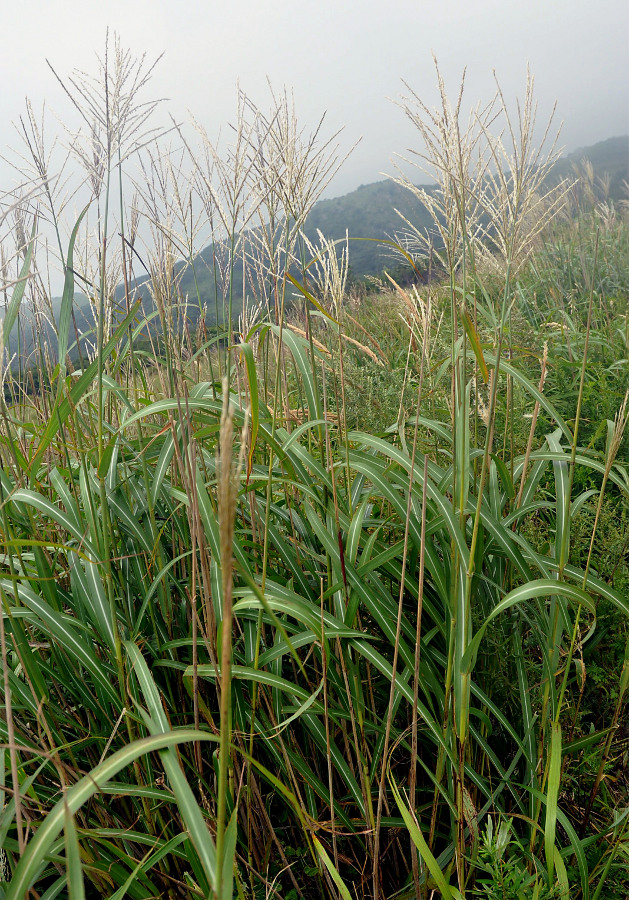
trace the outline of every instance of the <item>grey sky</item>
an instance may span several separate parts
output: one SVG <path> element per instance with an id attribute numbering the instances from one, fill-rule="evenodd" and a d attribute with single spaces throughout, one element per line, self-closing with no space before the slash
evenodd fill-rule
<path id="1" fill-rule="evenodd" d="M 541 119 L 546 117 L 556 99 L 559 119 L 565 122 L 560 143 L 570 150 L 629 130 L 629 4 L 624 0 L 535 0 L 469 0 L 358 2 L 343 0 L 178 0 L 109 0 L 98 5 L 88 0 L 36 0 L 27 7 L 3 4 L 3 51 L 0 61 L 2 91 L 0 97 L 1 145 L 14 142 L 9 124 L 22 113 L 26 94 L 38 109 L 44 99 L 50 112 L 62 119 L 69 114 L 67 102 L 46 65 L 46 56 L 62 75 L 77 67 L 95 72 L 95 53 L 102 51 L 106 26 L 120 34 L 123 45 L 152 57 L 166 51 L 151 84 L 152 96 L 169 97 L 168 111 L 183 120 L 188 108 L 212 135 L 234 117 L 236 80 L 263 108 L 268 100 L 267 75 L 278 91 L 284 84 L 294 87 L 299 122 L 311 127 L 326 109 L 328 131 L 346 126 L 342 141 L 346 147 L 362 136 L 362 141 L 326 193 L 333 196 L 378 179 L 392 168 L 389 158 L 418 142 L 400 110 L 386 98 L 398 98 L 404 78 L 430 106 L 436 101 L 431 49 L 436 53 L 449 90 L 456 92 L 463 66 L 468 66 L 467 93 L 470 104 L 493 94 L 492 69 L 496 69 L 506 97 L 522 96 L 527 61 L 535 77 Z M 6 187 L 7 169 L 0 166 L 1 187 Z"/>

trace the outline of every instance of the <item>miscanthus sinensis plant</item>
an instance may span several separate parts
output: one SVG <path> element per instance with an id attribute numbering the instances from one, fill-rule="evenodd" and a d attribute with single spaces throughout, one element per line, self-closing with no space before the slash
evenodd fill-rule
<path id="1" fill-rule="evenodd" d="M 403 102 L 426 143 L 425 157 L 437 175 L 437 188 L 421 195 L 433 213 L 447 284 L 402 297 L 410 329 L 401 353 L 417 396 L 384 437 L 347 429 L 348 362 L 386 365 L 385 355 L 344 302 L 350 241 L 308 243 L 301 233 L 308 212 L 344 156 L 319 124 L 312 132 L 300 128 L 290 93 L 273 94 L 266 112 L 240 90 L 231 142 L 221 151 L 198 124 L 193 138 L 178 124 L 164 145 L 152 126 L 153 102 L 144 100 L 152 67 L 113 43 L 99 64 L 99 77 L 73 76 L 62 83 L 86 124 L 58 167 L 45 147 L 42 128 L 29 112 L 23 130 L 34 180 L 1 199 L 4 381 L 0 402 L 1 655 L 4 714 L 0 727 L 0 868 L 4 898 L 71 896 L 149 897 L 445 897 L 476 896 L 488 872 L 514 871 L 533 896 L 598 896 L 625 843 L 624 817 L 610 818 L 609 841 L 580 830 L 562 798 L 562 774 L 582 746 L 597 756 L 588 805 L 596 810 L 613 747 L 612 730 L 577 737 L 570 722 L 583 659 L 601 601 L 626 617 L 629 606 L 597 570 L 592 542 L 584 569 L 571 564 L 571 524 L 592 494 L 574 490 L 576 466 L 602 476 L 601 492 L 627 493 L 626 478 L 616 459 L 627 412 L 612 425 L 606 458 L 578 443 L 579 408 L 564 416 L 544 392 L 545 356 L 539 382 L 520 366 L 504 336 L 514 297 L 514 277 L 539 225 L 555 213 L 561 192 L 547 194 L 539 174 L 549 162 L 531 148 L 534 106 L 530 81 L 521 114 L 514 121 L 500 92 L 461 129 L 462 93 L 451 106 L 440 78 L 441 110 L 429 111 L 413 93 Z M 527 439 L 496 446 L 497 422 L 533 409 Z M 25 347 L 28 304 L 40 315 L 40 341 L 30 362 L 8 367 L 9 356 Z M 53 303 L 44 253 L 49 228 L 65 281 L 61 305 Z M 258 311 L 241 314 L 239 341 L 234 341 L 240 275 L 257 293 Z M 75 162 L 92 196 L 68 227 Z M 95 311 L 92 333 L 81 336 L 76 280 Z M 554 534 L 552 545 L 537 546 L 525 526 L 541 514 Z M 426 414 L 440 389 L 449 395 L 450 420 Z M 499 293 L 481 278 L 488 248 L 501 279 Z M 611 723 L 621 722 L 628 671 L 625 663 Z M 450 357 L 434 359 L 436 336 L 451 329 Z M 196 296 L 182 297 L 183 273 L 192 272 Z M 545 437 L 536 426 L 542 417 L 555 425 Z M 212 254 L 198 255 L 209 235 Z"/>

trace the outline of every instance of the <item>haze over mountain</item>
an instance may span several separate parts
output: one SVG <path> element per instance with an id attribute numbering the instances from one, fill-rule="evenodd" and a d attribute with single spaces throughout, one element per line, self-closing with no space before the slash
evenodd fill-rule
<path id="1" fill-rule="evenodd" d="M 44 101 L 48 109 L 46 143 L 67 127 L 71 135 L 80 125 L 80 117 L 46 62 L 66 81 L 74 69 L 99 77 L 96 56 L 103 60 L 106 29 L 120 34 L 123 47 L 139 58 L 145 53 L 147 68 L 162 54 L 139 98 L 141 103 L 167 97 L 154 123 L 186 122 L 188 109 L 215 140 L 220 131 L 227 140 L 235 115 L 235 84 L 239 84 L 262 110 L 272 105 L 267 80 L 278 90 L 294 87 L 298 123 L 309 130 L 325 110 L 325 136 L 343 128 L 340 139 L 343 152 L 361 138 L 348 163 L 335 177 L 326 196 L 341 195 L 390 171 L 391 154 L 417 145 L 417 131 L 395 103 L 408 85 L 431 108 L 440 102 L 431 53 L 435 53 L 449 96 L 455 97 L 465 67 L 464 115 L 477 102 L 488 102 L 495 92 L 494 71 L 512 108 L 518 96 L 522 101 L 527 65 L 534 76 L 539 103 L 538 136 L 556 102 L 556 124 L 563 120 L 561 142 L 571 149 L 594 142 L 592 136 L 623 134 L 629 129 L 629 80 L 627 76 L 627 36 L 629 32 L 629 4 L 624 0 L 538 0 L 515 4 L 497 0 L 445 0 L 439 4 L 400 0 L 393 4 L 346 3 L 330 0 L 299 4 L 291 0 L 236 0 L 232 3 L 203 3 L 196 0 L 109 0 L 105 3 L 87 3 L 83 0 L 48 0 L 30 5 L 27 17 L 19 4 L 3 3 L 3 52 L 0 57 L 2 141 L 20 147 L 10 123 L 24 117 L 24 96 L 28 97 L 38 118 Z M 13 176 L 0 163 L 0 185 L 6 187 Z"/>
<path id="2" fill-rule="evenodd" d="M 432 221 L 420 201 L 408 190 L 389 179 L 363 185 L 343 196 L 319 201 L 314 207 L 308 219 L 305 231 L 311 241 L 316 241 L 318 229 L 329 239 L 341 242 L 349 235 L 349 257 L 352 277 L 358 280 L 381 274 L 383 269 L 398 270 L 404 260 L 381 242 L 407 230 L 402 215 L 420 229 L 431 227 Z M 596 177 L 608 179 L 608 197 L 614 204 L 626 197 L 624 183 L 629 181 L 629 136 L 611 138 L 576 151 L 557 161 L 552 177 L 557 179 L 574 175 L 576 165 L 589 159 Z M 181 298 L 191 298 L 188 313 L 193 322 L 198 315 L 197 286 L 202 304 L 207 306 L 207 325 L 216 325 L 215 304 L 215 290 L 212 261 L 215 248 L 211 245 L 204 248 L 195 259 L 195 272 L 182 261 L 175 266 L 180 276 L 178 293 Z M 86 334 L 95 326 L 90 304 L 85 296 L 77 293 L 75 299 L 75 318 L 79 333 Z M 148 276 L 142 276 L 132 283 L 132 289 L 141 297 L 144 313 L 149 314 L 154 307 Z M 234 278 L 234 317 L 238 316 L 242 307 L 242 267 L 236 266 Z M 33 329 L 25 327 L 20 351 L 27 356 L 33 349 Z M 10 341 L 11 353 L 18 351 L 15 330 Z M 115 295 L 122 301 L 124 289 L 120 284 Z M 50 344 L 54 348 L 53 329 L 48 326 Z M 57 315 L 61 298 L 56 298 L 53 304 Z M 249 284 L 246 292 L 249 297 L 255 292 Z"/>
<path id="3" fill-rule="evenodd" d="M 359 279 L 369 275 L 379 275 L 384 268 L 397 267 L 404 261 L 388 247 L 378 242 L 408 230 L 404 218 L 420 229 L 431 228 L 432 220 L 421 202 L 407 189 L 388 179 L 364 185 L 340 197 L 322 200 L 315 205 L 306 223 L 305 234 L 315 243 L 318 229 L 329 239 L 342 242 L 347 233 L 349 237 L 349 259 L 353 278 Z M 558 161 L 552 174 L 555 179 L 574 176 L 575 167 L 585 159 L 589 160 L 597 176 L 609 175 L 609 198 L 614 204 L 623 198 L 623 181 L 629 181 L 629 136 L 608 139 L 591 146 L 579 149 Z M 204 290 L 210 291 L 207 297 L 214 296 L 213 281 L 205 278 L 210 274 L 212 251 L 211 245 L 200 252 L 198 260 L 204 264 L 196 274 L 203 276 Z M 180 283 L 181 294 L 192 296 L 196 291 L 192 272 L 185 272 Z M 237 287 L 242 293 L 242 279 Z"/>

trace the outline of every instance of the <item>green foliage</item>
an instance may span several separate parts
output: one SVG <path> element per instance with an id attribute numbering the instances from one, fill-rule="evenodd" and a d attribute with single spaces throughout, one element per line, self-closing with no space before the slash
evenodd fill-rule
<path id="1" fill-rule="evenodd" d="M 346 297 L 347 258 L 323 238 L 294 278 L 307 300 L 287 309 L 285 261 L 299 256 L 298 205 L 313 185 L 290 183 L 285 154 L 301 152 L 301 171 L 318 172 L 320 191 L 331 164 L 315 138 L 285 147 L 289 105 L 282 97 L 270 118 L 241 96 L 240 145 L 224 161 L 207 145 L 191 160 L 189 210 L 221 198 L 222 225 L 231 227 L 212 326 L 204 325 L 204 280 L 197 274 L 195 313 L 176 302 L 185 281 L 174 259 L 198 257 L 193 234 L 157 227 L 150 269 L 153 308 L 133 294 L 117 295 L 107 268 L 118 228 L 105 211 L 125 182 L 113 157 L 92 175 L 99 213 L 93 300 L 102 315 L 79 370 L 71 371 L 71 275 L 56 333 L 29 364 L 6 372 L 0 436 L 0 651 L 3 665 L 0 770 L 0 829 L 5 895 L 171 897 L 392 897 L 601 898 L 606 878 L 621 889 L 626 838 L 621 789 L 626 782 L 624 718 L 629 672 L 626 503 L 629 496 L 620 423 L 609 429 L 623 396 L 627 296 L 620 276 L 614 286 L 614 318 L 603 282 L 578 299 L 543 246 L 522 264 L 530 233 L 517 246 L 503 233 L 506 266 L 484 278 L 467 225 L 472 194 L 461 195 L 461 171 L 445 166 L 431 196 L 452 267 L 444 284 Z M 273 254 L 258 286 L 265 303 L 238 323 L 237 273 L 243 238 L 242 185 L 266 202 L 260 218 Z M 510 181 L 489 184 L 486 201 L 523 196 L 515 234 L 537 209 L 538 168 L 521 165 Z M 169 188 L 156 206 L 154 185 L 171 185 L 159 159 L 148 156 L 145 214 L 188 227 Z M 545 336 L 532 326 L 557 321 L 564 334 L 546 342 L 547 383 L 537 388 Z M 624 224 L 617 221 L 604 248 L 620 274 Z M 444 127 L 468 146 L 444 98 Z M 222 176 L 208 195 L 204 164 L 210 158 Z M 91 232 L 86 221 L 71 224 L 71 245 Z M 38 296 L 30 280 L 10 313 Z M 570 224 L 551 237 L 557 247 L 574 239 Z M 122 241 L 124 282 L 134 283 Z M 548 280 L 534 290 L 542 259 Z M 56 367 L 52 346 L 69 350 Z M 128 133 L 109 122 L 112 139 Z M 122 199 L 120 221 L 133 220 Z"/>
<path id="2" fill-rule="evenodd" d="M 478 852 L 477 867 L 482 873 L 477 878 L 474 896 L 481 897 L 485 900 L 552 900 L 561 896 L 556 890 L 550 889 L 544 884 L 543 877 L 529 872 L 527 866 L 528 862 L 526 852 L 513 833 L 513 819 L 499 819 L 495 828 L 493 818 L 489 815 Z"/>

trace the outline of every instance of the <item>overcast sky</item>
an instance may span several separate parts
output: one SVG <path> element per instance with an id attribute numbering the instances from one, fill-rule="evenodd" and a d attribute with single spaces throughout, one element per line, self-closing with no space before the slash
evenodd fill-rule
<path id="1" fill-rule="evenodd" d="M 0 107 L 1 145 L 14 143 L 11 125 L 23 112 L 26 95 L 38 109 L 44 100 L 51 115 L 67 121 L 68 103 L 47 66 L 46 59 L 64 76 L 74 68 L 95 72 L 95 53 L 102 52 L 106 27 L 119 32 L 124 46 L 153 58 L 165 51 L 146 96 L 168 97 L 168 111 L 182 121 L 190 110 L 212 135 L 234 118 L 236 81 L 265 109 L 268 99 L 267 76 L 276 89 L 292 85 L 300 122 L 311 127 L 325 110 L 328 133 L 345 126 L 342 141 L 347 148 L 362 136 L 362 141 L 326 193 L 339 196 L 392 170 L 391 156 L 418 144 L 415 134 L 391 99 L 399 98 L 403 78 L 431 106 L 437 101 L 431 51 L 436 53 L 449 90 L 456 92 L 463 66 L 468 65 L 467 94 L 470 102 L 491 96 L 493 68 L 508 98 L 522 96 L 527 62 L 534 74 L 541 118 L 548 114 L 557 100 L 558 118 L 564 121 L 561 143 L 569 150 L 629 131 L 629 5 L 626 0 L 461 0 L 379 0 L 230 0 L 102 0 L 33 0 L 28 6 L 3 3 Z M 0 167 L 1 187 L 7 187 L 8 169 Z"/>

